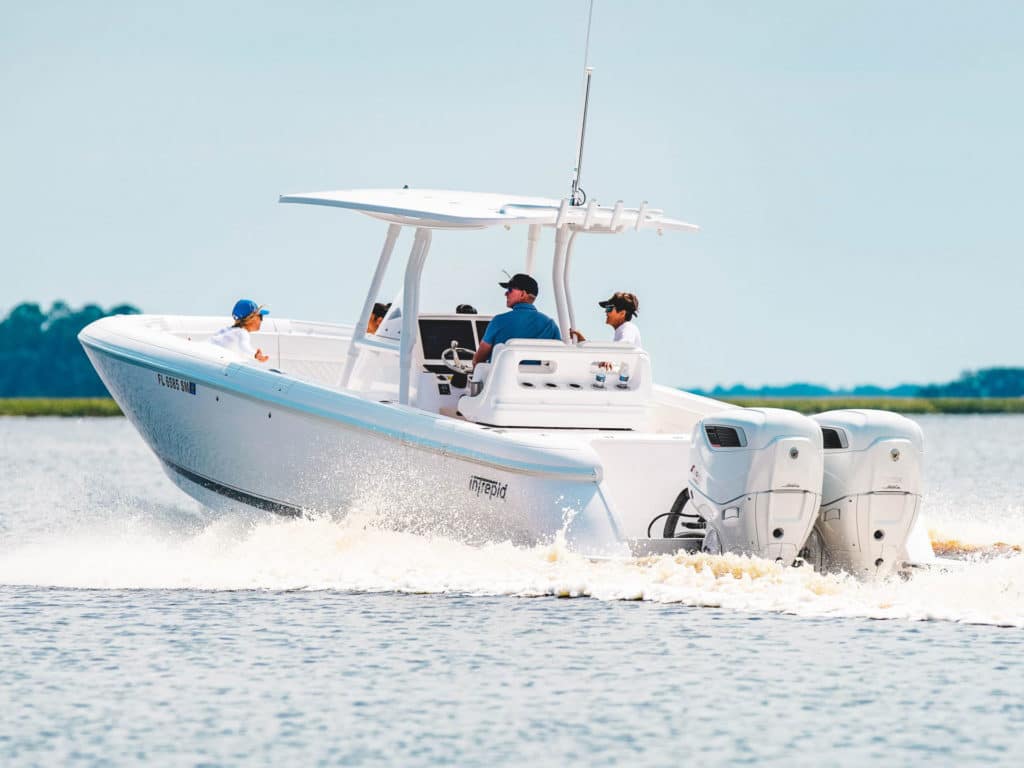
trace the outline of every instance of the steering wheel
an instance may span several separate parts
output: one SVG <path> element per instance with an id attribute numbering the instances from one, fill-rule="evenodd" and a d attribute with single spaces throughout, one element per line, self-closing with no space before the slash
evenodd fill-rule
<path id="1" fill-rule="evenodd" d="M 473 350 L 458 346 L 457 341 L 452 341 L 450 347 L 442 352 L 441 359 L 444 365 L 450 370 L 457 374 L 467 375 L 473 372 L 472 358 L 476 354 Z"/>

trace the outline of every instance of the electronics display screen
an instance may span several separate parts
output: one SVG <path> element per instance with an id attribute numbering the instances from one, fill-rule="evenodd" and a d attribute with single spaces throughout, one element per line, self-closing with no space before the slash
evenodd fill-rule
<path id="1" fill-rule="evenodd" d="M 451 346 L 451 342 L 455 340 L 458 346 L 475 351 L 476 347 L 471 320 L 457 320 L 421 319 L 419 323 L 421 341 L 425 360 L 435 360 L 440 359 L 443 351 Z"/>

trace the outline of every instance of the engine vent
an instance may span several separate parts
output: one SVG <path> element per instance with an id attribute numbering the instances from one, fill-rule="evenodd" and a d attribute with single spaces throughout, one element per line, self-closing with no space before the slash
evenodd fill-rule
<path id="1" fill-rule="evenodd" d="M 822 427 L 824 449 L 840 449 L 848 447 L 843 431 L 834 428 Z"/>
<path id="2" fill-rule="evenodd" d="M 705 425 L 705 431 L 710 443 L 713 447 L 726 448 L 731 448 L 742 447 L 745 443 L 742 432 L 735 428 L 726 426 L 719 426 Z"/>

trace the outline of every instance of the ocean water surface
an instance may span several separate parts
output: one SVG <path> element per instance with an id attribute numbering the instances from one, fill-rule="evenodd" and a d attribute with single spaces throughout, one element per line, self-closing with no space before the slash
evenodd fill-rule
<path id="1" fill-rule="evenodd" d="M 358 508 L 343 519 L 285 520 L 262 514 L 211 517 L 174 487 L 126 420 L 0 419 L 0 693 L 7 704 L 0 722 L 0 765 L 133 764 L 144 761 L 173 765 L 326 764 L 416 765 L 749 763 L 799 765 L 906 764 L 919 761 L 1019 764 L 1024 736 L 1024 416 L 921 417 L 927 441 L 925 510 L 936 549 L 957 558 L 957 567 L 870 583 L 738 557 L 681 556 L 594 563 L 553 544 L 528 550 L 501 545 L 473 549 L 453 541 L 379 530 Z"/>

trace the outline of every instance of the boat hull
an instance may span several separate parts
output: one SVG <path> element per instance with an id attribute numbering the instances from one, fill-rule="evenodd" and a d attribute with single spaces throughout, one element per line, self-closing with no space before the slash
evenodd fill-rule
<path id="1" fill-rule="evenodd" d="M 503 443 L 499 429 L 483 433 L 485 447 L 468 448 L 435 417 L 426 425 L 412 410 L 390 403 L 375 403 L 239 364 L 219 366 L 136 344 L 122 344 L 83 334 L 85 350 L 111 394 L 162 463 L 169 477 L 186 493 L 215 510 L 253 508 L 285 515 L 361 515 L 368 524 L 452 538 L 470 543 L 509 541 L 521 546 L 548 543 L 561 536 L 572 550 L 602 556 L 625 555 L 630 551 L 601 486 L 600 464 L 595 455 L 575 455 Z M 404 418 L 413 429 L 395 429 Z M 435 434 L 422 433 L 433 423 Z"/>

